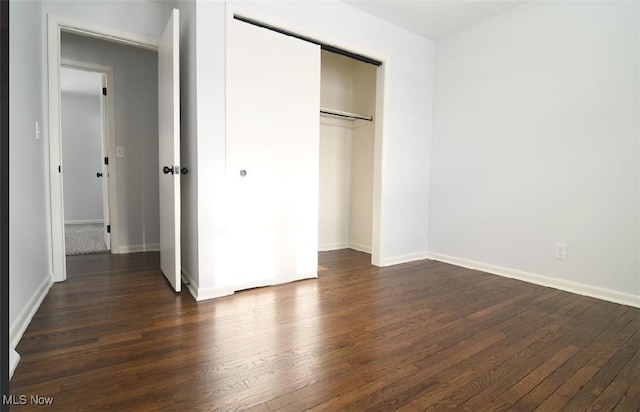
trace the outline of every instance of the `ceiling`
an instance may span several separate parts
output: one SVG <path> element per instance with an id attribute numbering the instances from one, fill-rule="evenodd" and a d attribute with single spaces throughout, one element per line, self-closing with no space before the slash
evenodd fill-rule
<path id="1" fill-rule="evenodd" d="M 467 28 L 480 22 L 526 2 L 528 0 L 341 0 L 345 3 L 431 40 L 437 40 Z"/>

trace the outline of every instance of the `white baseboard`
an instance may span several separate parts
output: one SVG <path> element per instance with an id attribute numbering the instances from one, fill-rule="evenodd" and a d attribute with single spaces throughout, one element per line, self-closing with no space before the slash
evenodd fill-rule
<path id="1" fill-rule="evenodd" d="M 372 250 L 370 245 L 366 245 L 358 243 L 350 243 L 348 247 L 349 248 L 358 251 L 370 254 L 372 253 Z"/>
<path id="2" fill-rule="evenodd" d="M 71 225 L 90 224 L 104 224 L 104 222 L 101 218 L 97 220 L 73 220 L 65 221 L 64 224 L 67 225 Z"/>
<path id="3" fill-rule="evenodd" d="M 629 306 L 640 308 L 640 296 L 571 281 L 494 265 L 476 261 L 451 256 L 434 252 L 429 252 L 427 258 L 458 266 L 519 280 L 535 284 L 595 298 Z"/>
<path id="4" fill-rule="evenodd" d="M 11 379 L 19 362 L 20 358 L 20 356 L 15 350 L 12 346 L 9 349 L 9 380 Z"/>
<path id="5" fill-rule="evenodd" d="M 10 327 L 9 334 L 9 345 L 14 348 L 16 347 L 25 331 L 47 294 L 53 283 L 51 274 L 48 274 L 42 282 L 29 300 L 26 305 Z"/>
<path id="6" fill-rule="evenodd" d="M 195 287 L 190 283 L 187 288 L 196 301 L 200 301 L 217 298 L 234 294 L 236 292 L 232 289 L 218 288 L 208 287 L 210 288 L 201 288 Z"/>
<path id="7" fill-rule="evenodd" d="M 120 245 L 117 250 L 112 249 L 112 254 L 125 254 L 132 253 L 147 252 L 151 252 L 160 251 L 160 246 L 159 242 L 154 244 L 130 245 Z"/>
<path id="8" fill-rule="evenodd" d="M 318 247 L 318 251 L 331 251 L 345 249 L 349 248 L 349 244 L 345 242 L 346 243 L 335 243 L 319 244 Z"/>
<path id="9" fill-rule="evenodd" d="M 380 266 L 384 267 L 399 264 L 411 262 L 421 260 L 427 259 L 427 252 L 419 252 L 416 253 L 398 256 L 386 258 L 382 259 Z"/>
<path id="10" fill-rule="evenodd" d="M 187 289 L 196 301 L 201 301 L 221 297 L 230 295 L 236 292 L 232 289 L 214 288 L 200 288 L 197 283 L 193 280 L 192 276 L 183 268 L 181 268 L 181 275 L 183 279 Z"/>
<path id="11" fill-rule="evenodd" d="M 16 369 L 20 359 L 20 355 L 17 353 L 13 347 L 9 347 L 9 380 L 11 379 Z"/>
<path id="12" fill-rule="evenodd" d="M 371 254 L 371 246 L 358 243 L 334 243 L 332 244 L 320 244 L 318 247 L 318 251 L 322 252 L 325 251 L 331 251 L 347 249 L 351 249 Z"/>

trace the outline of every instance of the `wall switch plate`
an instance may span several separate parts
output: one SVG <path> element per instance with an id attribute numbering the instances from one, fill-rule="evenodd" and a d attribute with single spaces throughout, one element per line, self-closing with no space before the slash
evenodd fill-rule
<path id="1" fill-rule="evenodd" d="M 122 146 L 116 146 L 116 157 L 121 158 L 125 157 L 124 156 L 124 147 Z"/>
<path id="2" fill-rule="evenodd" d="M 555 259 L 560 260 L 565 260 L 567 256 L 567 244 L 565 243 L 556 243 L 555 258 Z"/>

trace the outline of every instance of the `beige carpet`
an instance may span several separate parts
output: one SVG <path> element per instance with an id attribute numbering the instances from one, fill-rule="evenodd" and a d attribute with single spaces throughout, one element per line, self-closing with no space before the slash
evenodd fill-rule
<path id="1" fill-rule="evenodd" d="M 74 255 L 98 253 L 104 253 L 108 251 L 104 238 L 104 226 L 101 224 L 67 224 L 65 227 L 65 243 L 66 255 Z"/>

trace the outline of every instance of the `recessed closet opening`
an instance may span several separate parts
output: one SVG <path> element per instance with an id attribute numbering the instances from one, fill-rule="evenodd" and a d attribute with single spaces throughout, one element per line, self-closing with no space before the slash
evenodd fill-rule
<path id="1" fill-rule="evenodd" d="M 326 251 L 348 248 L 372 254 L 372 243 L 374 184 L 374 164 L 376 115 L 375 111 L 376 103 L 377 66 L 322 49 L 321 54 L 321 98 L 319 158 L 319 212 L 318 251 Z"/>
<path id="2" fill-rule="evenodd" d="M 235 15 L 228 9 L 226 76 L 226 173 L 229 188 L 227 200 L 232 207 L 226 218 L 226 241 L 228 261 L 224 265 L 230 275 L 221 281 L 233 291 L 318 277 L 318 252 L 349 248 L 371 254 L 371 264 L 378 265 L 382 255 L 381 212 L 381 194 L 382 132 L 379 118 L 383 108 L 384 69 L 380 61 L 266 24 Z"/>

